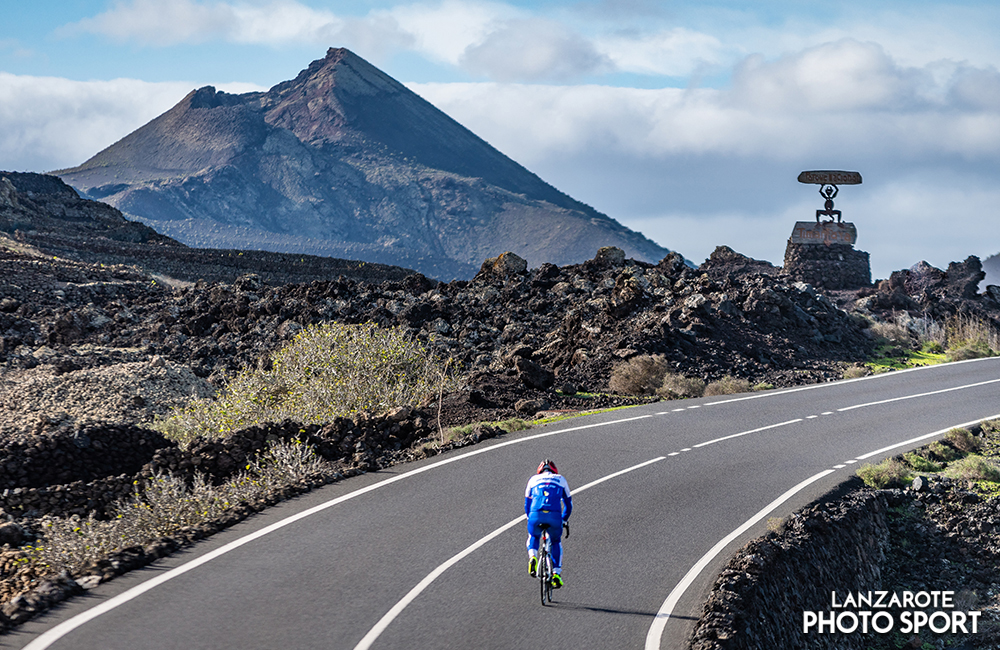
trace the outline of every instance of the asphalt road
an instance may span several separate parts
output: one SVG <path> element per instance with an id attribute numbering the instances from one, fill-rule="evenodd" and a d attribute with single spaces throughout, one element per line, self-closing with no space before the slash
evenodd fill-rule
<path id="1" fill-rule="evenodd" d="M 747 540 L 765 532 L 767 518 L 786 515 L 846 481 L 858 466 L 925 444 L 954 426 L 1000 415 L 1000 357 L 780 391 L 662 403 L 567 420 L 422 461 L 347 480 L 277 506 L 186 551 L 101 586 L 0 639 L 0 647 L 72 650 L 252 649 L 571 648 L 682 648 L 706 594 L 723 563 Z M 536 582 L 527 578 L 522 515 L 524 483 L 544 456 L 554 459 L 575 492 L 571 536 L 565 543 L 565 588 L 555 592 L 554 607 L 540 606 Z M 788 612 L 790 626 L 798 623 L 801 612 Z"/>

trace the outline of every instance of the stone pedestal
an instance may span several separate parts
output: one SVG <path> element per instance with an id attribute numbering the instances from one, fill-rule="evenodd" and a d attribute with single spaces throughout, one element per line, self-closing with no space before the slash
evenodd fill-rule
<path id="1" fill-rule="evenodd" d="M 798 281 L 806 282 L 818 288 L 835 289 L 856 289 L 871 285 L 871 277 L 869 253 L 853 249 L 853 244 L 856 239 L 856 229 L 852 223 L 830 223 L 798 222 L 787 244 L 784 259 L 783 273 Z"/>

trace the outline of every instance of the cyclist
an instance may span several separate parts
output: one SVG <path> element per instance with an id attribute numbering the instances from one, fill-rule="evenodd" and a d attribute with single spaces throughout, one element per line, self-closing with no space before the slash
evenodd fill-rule
<path id="1" fill-rule="evenodd" d="M 541 531 L 541 524 L 548 524 L 552 545 L 551 553 L 553 564 L 552 586 L 559 589 L 565 583 L 561 576 L 562 560 L 562 551 L 561 540 L 564 521 L 568 521 L 572 511 L 572 501 L 569 487 L 565 478 L 559 474 L 555 464 L 547 458 L 538 467 L 535 475 L 530 478 L 527 484 L 525 494 L 525 512 L 527 516 L 528 533 L 527 546 L 529 557 L 528 573 L 535 578 L 537 574 L 538 553 Z"/>

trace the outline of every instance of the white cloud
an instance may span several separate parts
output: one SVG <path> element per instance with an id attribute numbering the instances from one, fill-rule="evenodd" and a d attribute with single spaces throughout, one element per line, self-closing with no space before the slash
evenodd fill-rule
<path id="1" fill-rule="evenodd" d="M 151 83 L 130 79 L 82 82 L 58 78 L 21 76 L 0 72 L 0 168 L 11 171 L 48 171 L 77 165 L 168 109 L 182 99 L 196 85 L 186 82 Z M 247 84 L 220 84 L 217 88 L 231 92 L 245 92 L 261 88 Z"/>
<path id="2" fill-rule="evenodd" d="M 416 50 L 437 61 L 459 66 L 466 51 L 484 42 L 495 31 L 503 28 L 509 21 L 526 17 L 526 13 L 509 5 L 491 2 L 468 2 L 461 0 L 445 0 L 435 4 L 413 4 L 394 7 L 388 13 L 412 39 Z"/>
<path id="3" fill-rule="evenodd" d="M 707 66 L 717 66 L 727 63 L 732 57 L 731 48 L 725 47 L 719 39 L 711 35 L 679 27 L 649 33 L 631 30 L 595 37 L 596 47 L 610 59 L 618 70 L 650 75 L 687 76 Z"/>
<path id="4" fill-rule="evenodd" d="M 488 34 L 482 42 L 465 48 L 460 60 L 462 66 L 474 72 L 486 74 L 489 78 L 501 81 L 511 81 L 568 80 L 585 75 L 605 72 L 613 69 L 611 59 L 598 51 L 590 40 L 565 28 L 559 23 L 535 20 L 512 20 Z"/>

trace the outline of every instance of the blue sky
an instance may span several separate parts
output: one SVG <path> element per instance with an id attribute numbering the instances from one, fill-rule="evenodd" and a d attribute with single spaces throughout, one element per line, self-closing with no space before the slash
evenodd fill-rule
<path id="1" fill-rule="evenodd" d="M 865 184 L 842 189 L 836 204 L 859 229 L 858 247 L 871 253 L 875 278 L 924 260 L 941 267 L 972 254 L 983 257 L 1000 252 L 1000 6 L 986 2 L 733 2 L 618 0 L 484 2 L 468 0 L 417 2 L 283 0 L 38 0 L 6 3 L 0 31 L 0 169 L 44 171 L 75 165 L 169 108 L 193 88 L 208 84 L 233 92 L 262 89 L 292 77 L 332 46 L 350 47 L 554 185 L 699 263 L 719 244 L 779 264 L 794 221 L 807 220 L 822 203 L 816 187 L 797 184 L 797 172 L 807 169 L 860 170 Z"/>

